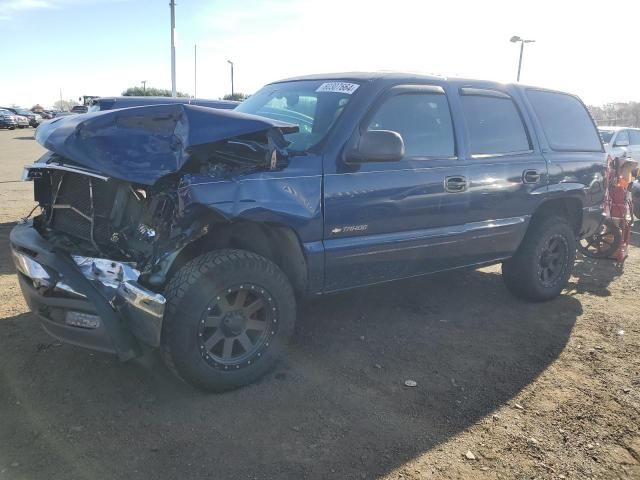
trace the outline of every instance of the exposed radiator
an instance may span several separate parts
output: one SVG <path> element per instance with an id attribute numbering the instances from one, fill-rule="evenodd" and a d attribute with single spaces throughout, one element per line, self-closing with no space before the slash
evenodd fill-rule
<path id="1" fill-rule="evenodd" d="M 109 219 L 115 196 L 115 190 L 107 181 L 75 173 L 61 172 L 52 172 L 52 185 L 53 199 L 51 223 L 52 228 L 77 238 L 99 244 L 108 242 L 110 234 Z"/>

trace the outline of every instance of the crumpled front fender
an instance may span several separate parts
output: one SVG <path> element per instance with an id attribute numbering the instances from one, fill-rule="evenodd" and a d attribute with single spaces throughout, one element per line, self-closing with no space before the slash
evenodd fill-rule
<path id="1" fill-rule="evenodd" d="M 295 230 L 302 242 L 316 241 L 322 238 L 322 212 L 321 205 L 322 191 L 321 158 L 313 156 L 293 157 L 288 167 L 282 171 L 268 171 L 225 177 L 217 179 L 199 175 L 183 175 L 178 192 L 184 205 L 202 204 L 227 220 L 244 220 L 285 225 Z"/>

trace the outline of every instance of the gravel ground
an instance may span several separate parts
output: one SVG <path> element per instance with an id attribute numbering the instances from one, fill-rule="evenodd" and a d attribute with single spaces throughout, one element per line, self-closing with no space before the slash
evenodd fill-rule
<path id="1" fill-rule="evenodd" d="M 302 307 L 290 356 L 258 384 L 219 396 L 200 393 L 170 376 L 155 354 L 122 365 L 114 357 L 60 344 L 42 331 L 36 319 L 27 311 L 15 279 L 7 241 L 12 222 L 33 207 L 31 185 L 18 183 L 22 166 L 44 152 L 31 138 L 33 131 L 0 131 L 0 386 L 0 480 L 32 479 L 275 479 L 332 478 L 425 479 L 640 478 L 640 281 L 640 232 L 636 234 L 623 275 L 609 262 L 580 259 L 568 289 L 556 300 L 541 305 L 517 301 L 505 291 L 497 267 L 441 275 L 327 297 Z M 408 378 L 418 384 L 411 389 L 403 384 Z"/>

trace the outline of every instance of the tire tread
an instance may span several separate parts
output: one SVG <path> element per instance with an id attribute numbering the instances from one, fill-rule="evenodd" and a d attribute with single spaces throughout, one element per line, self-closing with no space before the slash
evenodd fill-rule
<path id="1" fill-rule="evenodd" d="M 162 340 L 160 350 L 162 358 L 169 370 L 182 380 L 197 387 L 212 391 L 224 391 L 237 388 L 254 380 L 239 381 L 229 385 L 218 385 L 206 384 L 199 379 L 185 373 L 177 364 L 176 359 L 180 357 L 178 352 L 174 351 L 169 340 L 174 333 L 180 318 L 179 307 L 187 294 L 215 269 L 217 274 L 224 274 L 224 270 L 237 268 L 238 263 L 242 263 L 246 268 L 265 272 L 274 280 L 285 293 L 285 301 L 293 304 L 286 306 L 295 312 L 295 298 L 292 287 L 284 273 L 271 261 L 255 253 L 243 250 L 224 249 L 206 253 L 195 258 L 186 264 L 173 275 L 165 289 L 165 296 L 167 300 L 164 319 Z M 281 321 L 280 327 L 284 330 L 284 337 L 288 338 L 293 330 L 293 321 L 288 325 Z"/>

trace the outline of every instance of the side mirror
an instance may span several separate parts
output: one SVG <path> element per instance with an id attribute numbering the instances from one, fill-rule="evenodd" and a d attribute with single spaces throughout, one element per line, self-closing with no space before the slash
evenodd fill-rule
<path id="1" fill-rule="evenodd" d="M 613 146 L 618 147 L 625 147 L 629 146 L 629 141 L 627 140 L 619 140 L 621 141 L 616 141 L 615 145 Z"/>
<path id="2" fill-rule="evenodd" d="M 354 162 L 388 162 L 399 161 L 404 157 L 405 151 L 404 143 L 400 134 L 394 131 L 386 130 L 369 130 L 362 134 L 357 145 L 348 155 L 347 160 Z"/>

